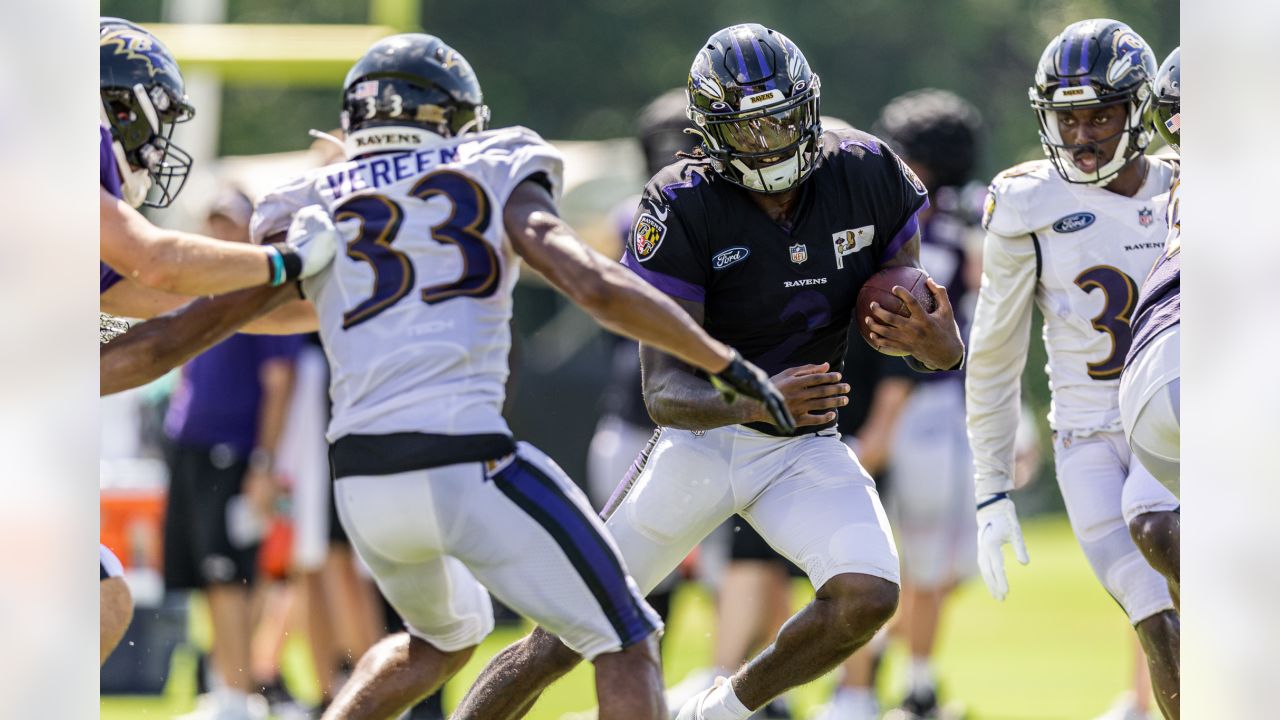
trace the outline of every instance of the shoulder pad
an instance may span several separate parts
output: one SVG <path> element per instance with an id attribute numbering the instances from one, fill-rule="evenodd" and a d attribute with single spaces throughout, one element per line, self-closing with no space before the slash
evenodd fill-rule
<path id="1" fill-rule="evenodd" d="M 302 208 L 322 200 L 316 188 L 316 181 L 325 174 L 335 172 L 336 168 L 355 164 L 355 160 L 341 162 L 310 170 L 280 184 L 256 200 L 254 211 L 250 224 L 250 235 L 253 243 L 260 244 L 273 235 L 287 230 L 293 214 Z"/>
<path id="2" fill-rule="evenodd" d="M 860 159 L 865 158 L 868 153 L 874 156 L 884 156 L 886 145 L 882 140 L 871 134 L 852 127 L 842 127 L 824 131 L 823 136 L 824 143 L 830 155 L 851 155 Z"/>
<path id="3" fill-rule="evenodd" d="M 716 181 L 717 176 L 711 169 L 709 161 L 705 159 L 682 158 L 661 169 L 650 180 L 646 187 L 645 197 L 664 203 L 674 203 L 677 199 L 700 192 L 694 188 L 707 186 Z"/>
<path id="4" fill-rule="evenodd" d="M 491 129 L 471 137 L 462 137 L 463 144 L 474 146 L 473 152 L 479 153 L 493 150 L 513 152 L 525 146 L 538 146 L 550 149 L 552 146 L 548 143 L 536 132 L 521 126 L 513 126 L 504 128 Z"/>
<path id="5" fill-rule="evenodd" d="M 1062 198 L 1063 182 L 1047 159 L 1019 164 L 998 174 L 990 184 L 984 207 L 982 227 L 990 232 L 1008 237 L 1015 237 L 1033 232 L 1053 222 L 1056 217 L 1055 213 L 1063 207 Z"/>

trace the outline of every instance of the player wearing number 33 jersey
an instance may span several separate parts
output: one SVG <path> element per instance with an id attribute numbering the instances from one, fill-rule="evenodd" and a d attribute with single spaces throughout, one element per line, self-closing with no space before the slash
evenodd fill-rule
<path id="1" fill-rule="evenodd" d="M 255 240 L 287 228 L 295 211 L 317 203 L 328 209 L 348 242 L 347 257 L 303 287 L 315 304 L 324 334 L 345 340 L 325 345 L 331 363 L 333 418 L 327 433 L 331 442 L 347 434 L 413 431 L 451 434 L 510 433 L 501 413 L 507 375 L 512 295 L 519 271 L 514 253 L 504 239 L 501 212 L 510 193 L 524 180 L 535 177 L 558 196 L 562 186 L 562 161 L 559 153 L 530 130 L 514 126 L 448 139 L 420 129 L 351 136 L 348 146 L 365 141 L 402 152 L 372 155 L 319 169 L 268 193 L 259 203 L 253 229 Z M 465 297 L 474 302 L 448 302 Z"/>
<path id="2" fill-rule="evenodd" d="M 1151 52 L 1133 30 L 1114 20 L 1090 20 L 1071 25 L 1047 47 L 1032 89 L 1032 104 L 1041 118 L 1041 138 L 1050 159 L 1022 164 L 999 174 L 991 185 L 984 216 L 983 278 L 972 328 L 966 389 L 968 430 L 974 455 L 979 509 L 979 548 L 984 549 L 983 533 L 1002 535 L 1007 524 L 1016 549 L 1022 545 L 1007 493 L 1013 489 L 1014 438 L 1019 416 L 1020 380 L 1027 358 L 1033 304 L 1042 311 L 1052 402 L 1048 421 L 1053 429 L 1057 477 L 1073 529 L 1098 578 L 1136 624 L 1173 606 L 1163 578 L 1147 564 L 1129 535 L 1126 522 L 1139 514 L 1177 508 L 1176 500 L 1133 458 L 1122 432 L 1117 386 L 1132 339 L 1130 321 L 1138 299 L 1139 284 L 1162 252 L 1165 229 L 1162 219 L 1174 170 L 1170 163 L 1142 153 L 1150 137 L 1142 119 L 1155 69 Z M 993 593 L 1001 598 L 1007 590 L 997 544 L 982 568 Z M 993 517 L 1001 502 L 1009 517 Z"/>

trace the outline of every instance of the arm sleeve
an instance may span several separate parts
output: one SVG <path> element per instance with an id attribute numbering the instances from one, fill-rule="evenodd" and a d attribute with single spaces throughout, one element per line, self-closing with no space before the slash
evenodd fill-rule
<path id="1" fill-rule="evenodd" d="M 513 127 L 486 139 L 474 151 L 479 162 L 476 166 L 486 177 L 487 182 L 493 190 L 499 208 L 504 208 L 513 191 L 524 181 L 532 179 L 549 189 L 558 207 L 564 188 L 564 163 L 562 154 L 533 131 L 520 127 Z"/>
<path id="2" fill-rule="evenodd" d="M 699 238 L 689 232 L 689 224 L 684 217 L 690 204 L 669 202 L 651 183 L 638 207 L 628 235 L 622 263 L 649 283 L 671 297 L 692 302 L 705 303 L 706 290 L 709 283 L 709 261 Z"/>
<path id="3" fill-rule="evenodd" d="M 1030 234 L 1012 238 L 988 232 L 984 243 L 983 274 L 968 347 L 966 384 L 966 421 L 975 464 L 975 490 L 979 496 L 1012 490 L 1016 431 L 1019 423 L 1021 378 L 1028 352 L 1032 309 L 1037 282 L 1034 241 Z"/>

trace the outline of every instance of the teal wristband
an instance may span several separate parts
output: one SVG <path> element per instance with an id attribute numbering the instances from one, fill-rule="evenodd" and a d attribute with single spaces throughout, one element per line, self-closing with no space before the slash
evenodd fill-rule
<path id="1" fill-rule="evenodd" d="M 269 285 L 274 287 L 282 284 L 285 280 L 286 276 L 283 257 L 278 249 L 271 246 L 266 246 L 269 271 Z"/>

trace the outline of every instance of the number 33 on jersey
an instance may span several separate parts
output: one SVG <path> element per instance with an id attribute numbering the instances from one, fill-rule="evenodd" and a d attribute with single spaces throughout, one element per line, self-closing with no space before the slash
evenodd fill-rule
<path id="1" fill-rule="evenodd" d="M 450 434 L 502 432 L 500 408 L 510 343 L 511 292 L 518 275 L 518 261 L 506 237 L 502 217 L 507 198 L 520 183 L 530 178 L 547 185 L 558 198 L 562 182 L 562 160 L 557 151 L 528 129 L 514 127 L 445 139 L 423 131 L 413 150 L 379 153 L 317 169 L 267 194 L 258 205 L 251 230 L 256 243 L 287 229 L 294 211 L 317 203 L 329 209 L 346 242 L 345 256 L 304 284 L 304 293 L 316 304 L 324 345 L 331 363 L 334 418 L 330 438 L 353 432 L 372 433 L 405 426 L 405 415 L 415 416 L 412 426 Z M 425 410 L 435 404 L 436 411 L 428 413 L 449 427 L 425 427 Z"/>
<path id="2" fill-rule="evenodd" d="M 1061 179 L 1048 161 L 1026 163 L 1002 173 L 992 184 L 983 223 L 988 233 L 984 250 L 984 277 L 971 338 L 974 353 L 969 363 L 972 385 L 1017 383 L 1026 357 L 1032 301 L 1039 307 L 1045 319 L 1044 336 L 1054 403 L 1049 422 L 1056 429 L 1097 429 L 1113 425 L 1118 419 L 1116 388 L 1132 338 L 1130 322 L 1138 297 L 1138 286 L 1161 253 L 1167 229 L 1163 220 L 1174 169 L 1169 163 L 1151 157 L 1148 177 L 1136 195 L 1130 198 L 1093 186 L 1069 184 Z M 993 360 L 984 363 L 982 345 Z M 1007 361 L 1016 357 L 1016 369 Z"/>

